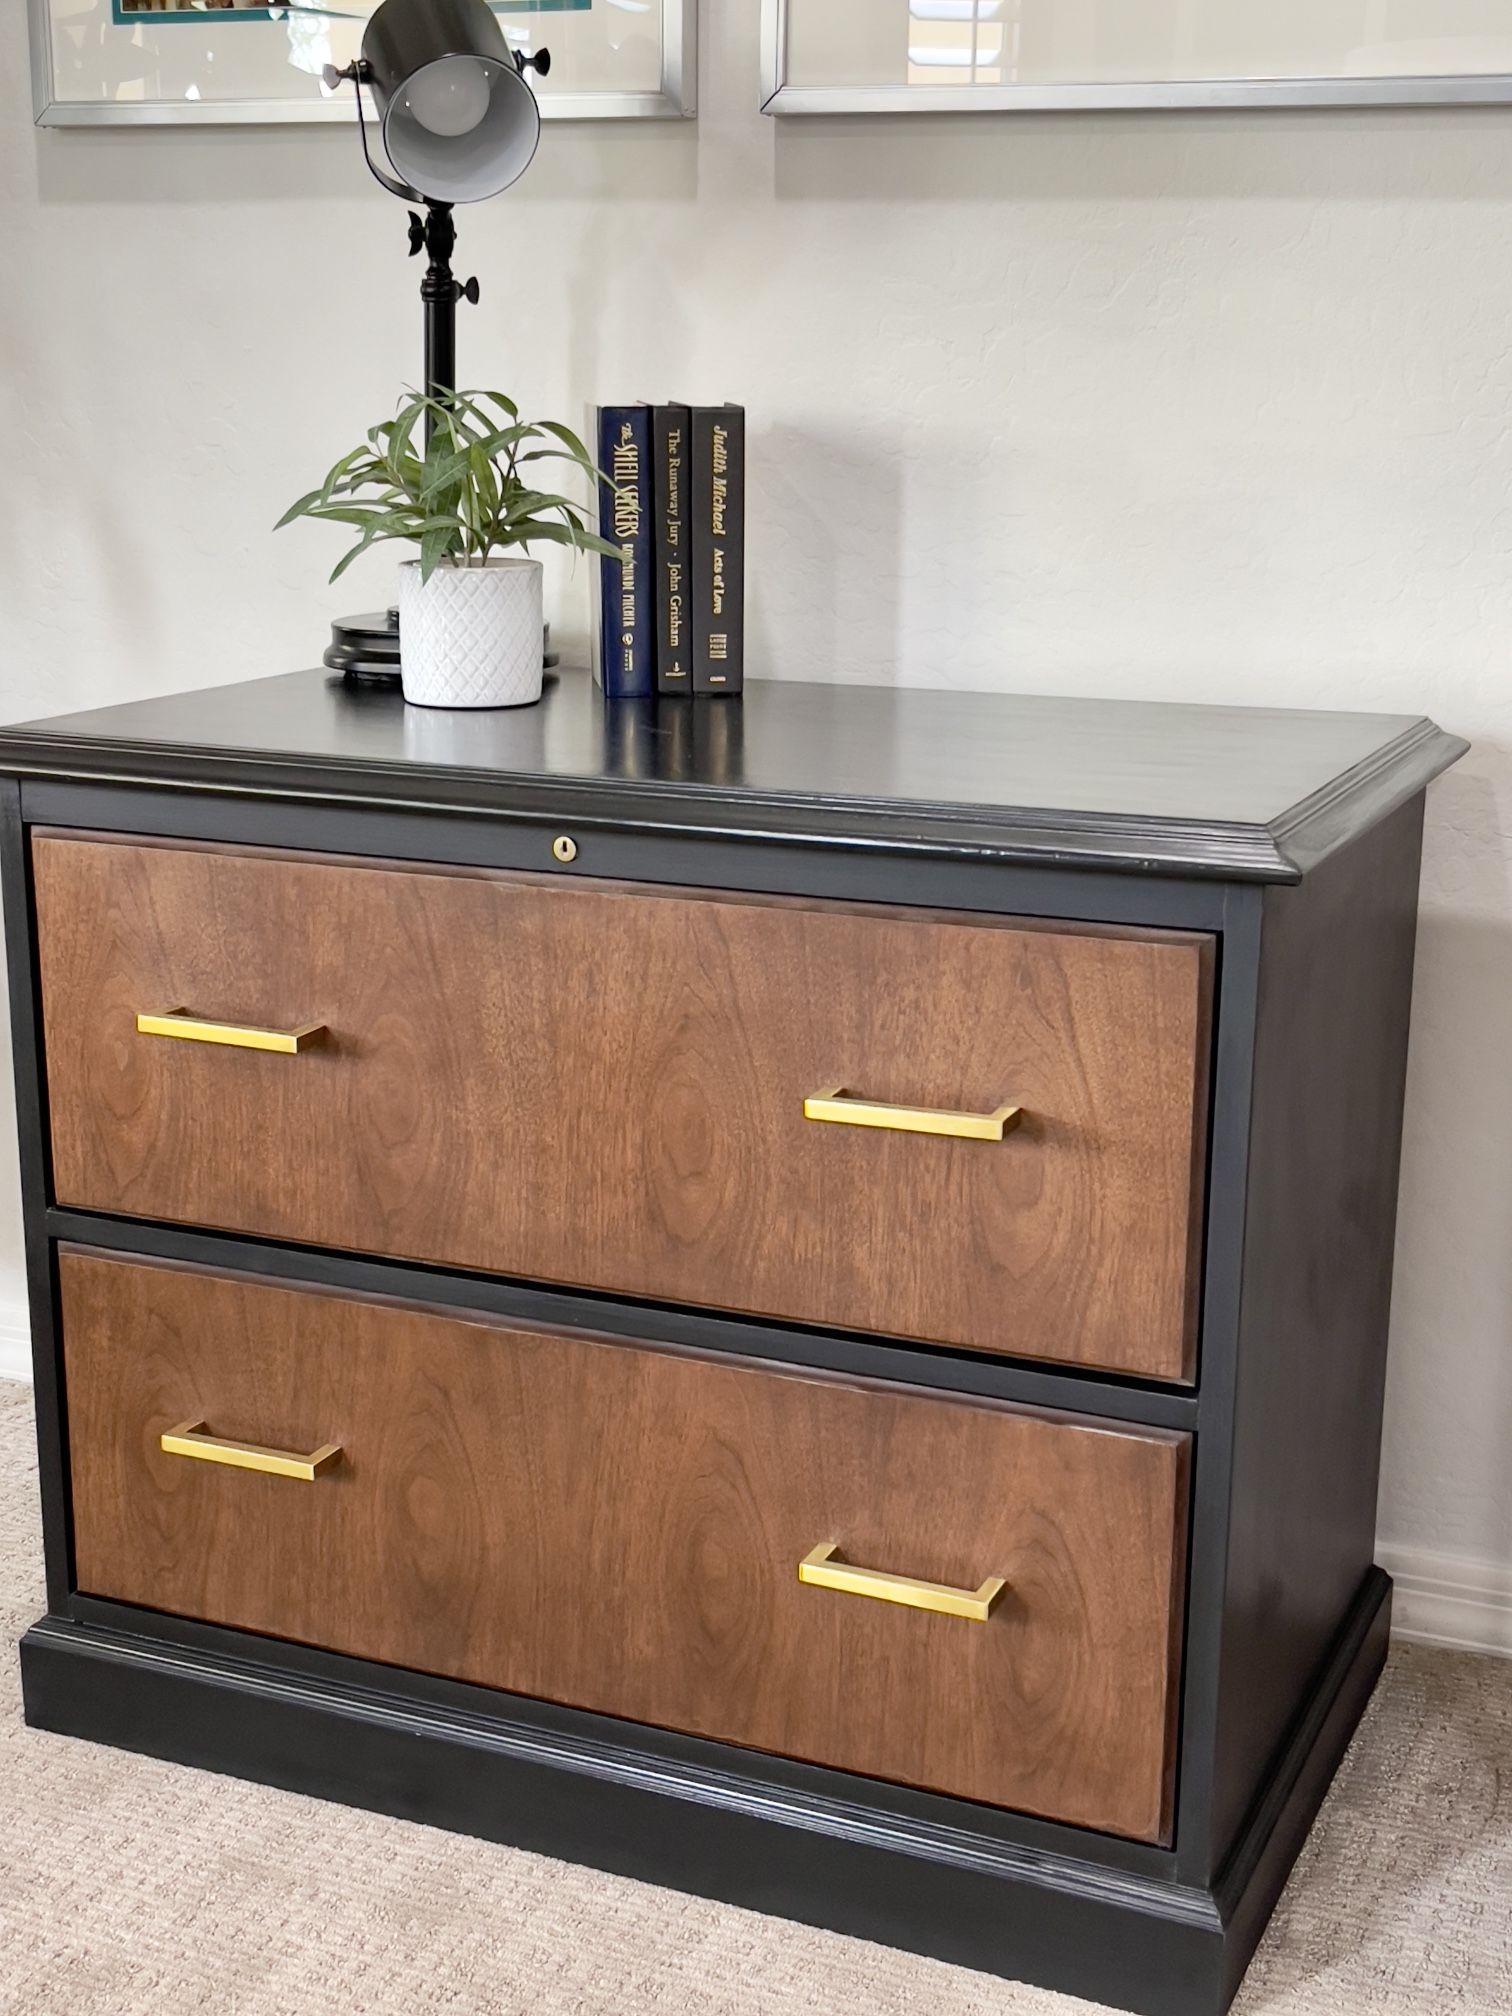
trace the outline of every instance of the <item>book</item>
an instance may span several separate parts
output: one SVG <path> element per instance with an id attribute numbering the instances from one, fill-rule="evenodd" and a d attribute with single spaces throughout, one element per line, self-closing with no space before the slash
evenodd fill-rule
<path id="1" fill-rule="evenodd" d="M 653 408 L 653 478 L 657 632 L 657 692 L 662 694 L 692 692 L 691 614 L 689 551 L 691 511 L 691 412 L 687 406 L 672 404 Z"/>
<path id="2" fill-rule="evenodd" d="M 600 535 L 621 548 L 621 558 L 601 557 L 601 587 L 596 668 L 598 679 L 607 698 L 647 698 L 654 691 L 655 645 L 655 596 L 653 590 L 653 520 L 651 410 L 643 404 L 598 409 L 598 464 L 615 486 L 600 485 Z"/>
<path id="3" fill-rule="evenodd" d="M 745 412 L 740 406 L 692 409 L 692 504 L 693 682 L 695 694 L 736 694 L 743 691 L 745 572 Z"/>

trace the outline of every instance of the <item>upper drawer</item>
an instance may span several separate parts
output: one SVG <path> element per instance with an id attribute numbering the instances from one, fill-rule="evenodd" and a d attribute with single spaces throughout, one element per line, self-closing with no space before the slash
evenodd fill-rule
<path id="1" fill-rule="evenodd" d="M 651 890 L 576 879 L 367 866 L 280 855 L 37 836 L 34 857 L 55 1186 L 58 1202 L 953 1345 L 1180 1380 L 1192 1366 L 1212 943 L 1203 937 L 1038 927 L 984 917 Z M 998 1140 L 806 1118 L 805 1101 L 841 1087 L 863 1099 L 917 1108 L 927 1128 L 1015 1104 L 1023 1119 Z M 280 1054 L 138 1032 L 138 1016 L 176 1011 L 256 1030 L 324 1029 L 314 1043 Z"/>

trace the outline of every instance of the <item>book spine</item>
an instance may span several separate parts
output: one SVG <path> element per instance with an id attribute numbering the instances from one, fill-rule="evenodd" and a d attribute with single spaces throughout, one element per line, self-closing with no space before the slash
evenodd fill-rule
<path id="1" fill-rule="evenodd" d="M 608 698 L 646 698 L 653 692 L 655 656 L 655 597 L 653 591 L 653 544 L 652 453 L 650 409 L 642 405 L 599 408 L 598 423 L 598 466 L 611 477 L 614 487 L 601 486 L 600 534 L 622 549 L 619 559 L 601 558 L 601 599 L 597 677 Z"/>
<path id="2" fill-rule="evenodd" d="M 691 524 L 691 468 L 690 409 L 676 404 L 655 407 L 653 417 L 654 499 L 655 510 L 657 633 L 657 691 L 661 694 L 692 691 L 691 614 L 689 543 Z"/>
<path id="3" fill-rule="evenodd" d="M 693 682 L 695 693 L 736 694 L 743 691 L 745 575 L 745 413 L 739 406 L 694 409 L 692 422 L 693 456 L 692 489 Z"/>

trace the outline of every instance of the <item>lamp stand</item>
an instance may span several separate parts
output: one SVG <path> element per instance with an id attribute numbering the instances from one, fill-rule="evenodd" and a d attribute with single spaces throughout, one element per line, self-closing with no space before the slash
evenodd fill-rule
<path id="1" fill-rule="evenodd" d="M 420 286 L 424 315 L 424 382 L 428 397 L 443 400 L 456 389 L 457 307 L 463 299 L 476 306 L 481 296 L 476 278 L 463 283 L 454 277 L 451 261 L 456 245 L 456 228 L 451 204 L 426 200 L 424 216 L 413 210 L 409 213 L 409 246 L 411 258 L 426 252 L 429 262 Z M 341 672 L 348 687 L 394 689 L 401 684 L 398 608 L 334 621 L 331 642 L 324 655 L 326 667 Z M 428 411 L 425 417 L 425 441 L 428 450 L 435 433 L 436 416 Z"/>
<path id="2" fill-rule="evenodd" d="M 429 260 L 420 288 L 424 314 L 424 384 L 429 397 L 442 400 L 457 389 L 456 344 L 457 306 L 463 299 L 475 306 L 481 297 L 478 280 L 457 281 L 451 263 L 457 241 L 452 203 L 431 199 L 384 172 L 371 156 L 363 111 L 362 86 L 371 74 L 367 59 L 359 59 L 342 70 L 328 69 L 324 77 L 329 90 L 348 80 L 354 85 L 363 153 L 373 177 L 390 193 L 424 208 L 409 211 L 409 250 L 412 258 L 424 252 Z M 398 608 L 335 621 L 324 661 L 349 687 L 394 689 L 401 685 Z M 544 76 L 550 67 L 549 52 L 543 51 L 532 60 L 514 56 L 521 75 L 528 64 Z M 437 425 L 434 413 L 426 413 L 424 438 L 429 449 Z M 549 635 L 542 642 L 548 666 L 551 662 Z"/>
<path id="3" fill-rule="evenodd" d="M 454 277 L 450 261 L 457 241 L 452 205 L 428 200 L 424 219 L 412 210 L 409 219 L 411 257 L 425 250 L 430 261 L 421 285 L 425 324 L 425 381 L 428 397 L 443 399 L 456 389 L 456 309 L 462 299 L 476 306 L 481 296 L 477 278 L 461 283 Z M 427 446 L 434 433 L 434 415 L 427 415 L 426 432 Z"/>

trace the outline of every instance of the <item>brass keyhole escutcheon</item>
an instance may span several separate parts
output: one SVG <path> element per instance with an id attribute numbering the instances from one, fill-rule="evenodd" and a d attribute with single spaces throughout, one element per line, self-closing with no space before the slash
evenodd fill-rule
<path id="1" fill-rule="evenodd" d="M 573 862 L 577 856 L 578 850 L 576 842 L 570 836 L 560 836 L 554 840 L 552 849 L 554 857 L 558 862 L 566 864 Z"/>

